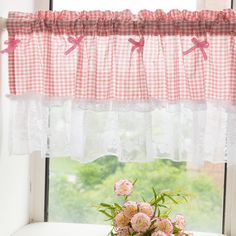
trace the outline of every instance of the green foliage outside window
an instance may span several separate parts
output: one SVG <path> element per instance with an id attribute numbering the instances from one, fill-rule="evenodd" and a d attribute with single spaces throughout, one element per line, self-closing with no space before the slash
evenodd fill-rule
<path id="1" fill-rule="evenodd" d="M 154 186 L 155 189 L 178 190 L 190 193 L 192 199 L 185 205 L 176 206 L 174 214 L 183 213 L 187 221 L 187 225 L 190 230 L 210 232 L 221 232 L 222 210 L 222 190 L 218 188 L 211 178 L 203 172 L 193 172 L 186 169 L 185 163 L 178 163 L 167 160 L 158 160 L 148 163 L 121 163 L 113 156 L 107 156 L 101 158 L 94 162 L 87 164 L 82 164 L 67 158 L 51 159 L 50 185 L 49 200 L 49 220 L 60 222 L 72 222 L 98 224 L 104 224 L 104 219 L 96 210 L 93 206 L 100 202 L 108 202 L 121 201 L 113 193 L 111 186 L 118 180 L 122 178 L 132 179 L 130 180 L 138 179 L 139 183 L 134 194 L 132 194 L 133 199 L 138 199 L 142 196 L 148 199 L 152 194 L 150 186 Z"/>

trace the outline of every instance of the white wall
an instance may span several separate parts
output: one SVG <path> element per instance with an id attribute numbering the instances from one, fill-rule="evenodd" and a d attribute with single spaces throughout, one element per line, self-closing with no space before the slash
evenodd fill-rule
<path id="1" fill-rule="evenodd" d="M 15 231 L 29 222 L 29 200 L 30 182 L 29 157 L 9 157 L 8 152 L 8 146 L 7 142 L 8 138 L 8 125 L 9 127 L 8 116 L 9 108 L 8 99 L 4 96 L 8 93 L 7 86 L 7 55 L 0 55 L 0 83 L 1 87 L 0 92 L 0 236 L 8 236 Z M 44 8 L 44 9 L 48 7 L 47 1 L 37 0 L 37 3 L 32 0 L 0 0 L 0 16 L 7 17 L 8 11 L 16 11 L 31 12 L 36 9 Z M 2 49 L 4 47 L 3 43 L 7 38 L 7 32 L 2 32 L 0 36 L 0 44 Z"/>

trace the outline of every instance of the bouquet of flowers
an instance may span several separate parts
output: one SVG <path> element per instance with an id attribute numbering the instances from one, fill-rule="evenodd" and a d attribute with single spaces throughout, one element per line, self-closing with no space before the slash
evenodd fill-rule
<path id="1" fill-rule="evenodd" d="M 149 202 L 144 200 L 139 202 L 133 201 L 129 201 L 128 199 L 132 192 L 136 181 L 132 182 L 126 179 L 122 179 L 115 183 L 114 188 L 114 192 L 119 196 L 124 196 L 124 202 L 122 205 L 117 203 L 111 204 L 104 203 L 100 203 L 97 207 L 99 211 L 105 215 L 112 224 L 112 229 L 108 235 L 113 236 L 167 236 L 171 235 L 180 236 L 191 236 L 185 232 L 185 218 L 181 215 L 176 215 L 175 219 L 171 220 L 169 216 L 171 212 L 171 208 L 168 204 L 177 204 L 182 202 L 182 200 L 187 201 L 187 194 L 166 191 L 158 192 L 152 187 L 153 197 Z"/>

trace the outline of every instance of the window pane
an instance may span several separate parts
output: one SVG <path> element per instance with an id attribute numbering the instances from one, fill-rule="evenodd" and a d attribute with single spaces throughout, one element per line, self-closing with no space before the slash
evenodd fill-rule
<path id="1" fill-rule="evenodd" d="M 133 196 L 134 200 L 141 200 L 141 196 L 148 198 L 151 194 L 151 187 L 153 186 L 158 189 L 168 189 L 172 190 L 179 189 L 192 193 L 192 198 L 187 204 L 179 206 L 173 213 L 183 213 L 187 219 L 187 225 L 190 230 L 221 233 L 222 229 L 224 176 L 224 164 L 217 164 L 205 163 L 204 167 L 199 171 L 189 170 L 185 163 L 178 163 L 167 160 L 156 160 L 155 162 L 143 164 L 135 163 L 118 163 L 116 157 L 109 156 L 103 157 L 92 163 L 88 164 L 81 164 L 68 158 L 51 159 L 50 164 L 49 212 L 49 221 L 63 222 L 94 223 L 104 224 L 104 218 L 92 206 L 102 202 L 109 202 L 120 201 L 113 193 L 113 185 L 115 181 L 121 178 L 128 178 L 132 180 L 138 178 L 138 182 L 135 193 Z M 58 11 L 63 10 L 112 10 L 117 11 L 128 9 L 135 13 L 143 9 L 147 9 L 151 10 L 160 9 L 167 11 L 174 9 L 200 10 L 204 9 L 219 10 L 231 7 L 231 0 L 183 0 L 179 1 L 173 0 L 167 0 L 163 1 L 157 0 L 142 1 L 128 0 L 121 1 L 113 0 L 88 0 L 81 2 L 77 0 L 53 0 L 53 9 Z"/>
<path id="2" fill-rule="evenodd" d="M 231 0 L 222 0 L 224 1 L 220 0 L 197 0 L 197 9 L 202 10 L 202 9 L 217 10 L 221 10 L 229 8 L 231 8 Z"/>
<path id="3" fill-rule="evenodd" d="M 112 10 L 117 11 L 126 9 L 130 9 L 133 12 L 138 12 L 139 10 L 146 9 L 151 10 L 162 9 L 166 11 L 173 9 L 184 9 L 191 10 L 210 9 L 219 10 L 223 9 L 230 8 L 231 4 L 231 0 L 185 0 L 178 1 L 174 0 L 167 0 L 163 1 L 157 0 L 142 1 L 128 0 L 116 1 L 118 0 L 87 0 L 82 2 L 78 2 L 78 0 L 70 0 L 69 5 L 67 0 L 53 0 L 53 5 L 54 3 L 53 9 L 56 10 L 79 10 L 77 11 L 84 10 Z"/>
<path id="4" fill-rule="evenodd" d="M 72 10 L 111 10 L 118 11 L 126 9 L 130 9 L 132 12 L 136 12 L 142 9 L 150 9 L 148 10 L 162 9 L 167 11 L 171 9 L 185 9 L 192 10 L 196 9 L 197 5 L 197 1 L 195 0 L 183 0 L 179 1 L 173 0 L 167 0 L 163 1 L 157 0 L 142 1 L 128 0 L 116 1 L 118 0 L 89 0 L 85 1 L 80 5 L 77 0 L 71 0 L 69 5 L 67 0 L 54 0 L 54 10 L 61 10 L 65 9 Z"/>
<path id="5" fill-rule="evenodd" d="M 146 200 L 152 195 L 151 188 L 153 186 L 157 189 L 162 190 L 167 189 L 174 190 L 179 189 L 189 192 L 192 196 L 189 202 L 176 208 L 174 213 L 180 213 L 184 214 L 187 220 L 188 229 L 196 231 L 213 232 L 221 233 L 222 227 L 223 203 L 224 164 L 217 164 L 205 163 L 204 167 L 199 171 L 188 170 L 185 163 L 178 163 L 167 160 L 157 160 L 154 162 L 142 164 L 138 163 L 121 163 L 117 161 L 116 157 L 111 156 L 103 157 L 92 163 L 86 164 L 81 164 L 76 161 L 65 158 L 51 159 L 50 170 L 49 212 L 49 221 L 63 222 L 94 223 L 104 224 L 104 218 L 92 206 L 102 202 L 112 202 L 121 200 L 113 194 L 113 185 L 115 181 L 121 178 L 127 178 L 131 180 L 138 179 L 138 183 L 132 196 L 133 200 L 140 201 L 142 195 Z"/>

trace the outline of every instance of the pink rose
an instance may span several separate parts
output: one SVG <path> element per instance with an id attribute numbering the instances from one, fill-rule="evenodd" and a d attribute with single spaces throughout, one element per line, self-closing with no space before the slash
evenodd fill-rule
<path id="1" fill-rule="evenodd" d="M 136 233 L 137 232 L 142 233 L 147 231 L 149 228 L 151 224 L 150 218 L 145 214 L 143 213 L 138 213 L 136 214 L 132 217 L 131 222 L 132 227 Z"/>
<path id="2" fill-rule="evenodd" d="M 182 230 L 184 230 L 185 226 L 185 220 L 184 216 L 180 215 L 176 215 L 175 224 L 176 222 L 176 227 Z"/>
<path id="3" fill-rule="evenodd" d="M 153 236 L 167 236 L 167 234 L 163 232 L 158 230 L 159 231 L 155 231 L 150 235 Z"/>
<path id="4" fill-rule="evenodd" d="M 151 218 L 153 217 L 154 213 L 154 211 L 152 207 L 149 203 L 144 202 L 140 202 L 139 204 L 138 202 L 138 206 L 139 212 L 145 213 L 147 215 Z"/>
<path id="5" fill-rule="evenodd" d="M 162 218 L 164 219 L 157 219 L 155 225 L 154 224 L 155 228 L 155 231 L 161 231 L 168 235 L 169 235 L 173 232 L 173 228 L 174 228 L 172 223 L 170 219 L 166 218 Z"/>
<path id="6" fill-rule="evenodd" d="M 127 226 L 123 228 L 118 228 L 117 232 L 117 236 L 129 236 L 130 234 L 128 233 L 133 231 L 132 230 L 130 227 Z"/>
<path id="7" fill-rule="evenodd" d="M 115 222 L 116 227 L 121 228 L 122 228 L 128 225 L 129 221 L 130 220 L 126 217 L 125 216 L 123 212 L 119 212 L 115 217 L 114 220 L 114 224 Z"/>
<path id="8" fill-rule="evenodd" d="M 133 188 L 133 184 L 128 180 L 124 179 L 120 179 L 122 180 L 117 181 L 114 186 L 114 190 L 117 195 L 120 196 L 127 196 L 131 194 Z"/>
<path id="9" fill-rule="evenodd" d="M 136 202 L 128 201 L 126 202 L 125 202 L 123 210 L 123 212 L 126 217 L 130 219 L 137 213 L 138 213 L 138 207 Z"/>

